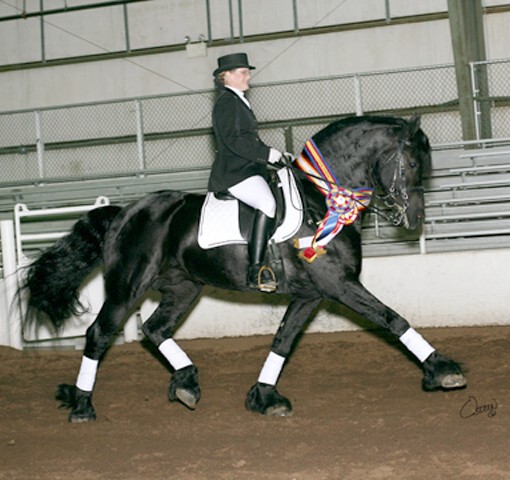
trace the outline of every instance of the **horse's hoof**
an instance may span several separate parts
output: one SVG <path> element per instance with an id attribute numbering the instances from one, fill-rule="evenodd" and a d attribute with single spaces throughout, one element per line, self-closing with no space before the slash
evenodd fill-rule
<path id="1" fill-rule="evenodd" d="M 85 423 L 87 422 L 96 420 L 96 415 L 94 411 L 90 412 L 84 413 L 75 413 L 71 412 L 69 415 L 68 419 L 70 423 Z"/>
<path id="2" fill-rule="evenodd" d="M 423 379 L 422 386 L 425 391 L 449 390 L 463 388 L 467 385 L 467 381 L 462 372 L 460 365 L 446 357 L 443 356 L 437 352 L 434 352 L 423 364 L 425 374 Z"/>
<path id="3" fill-rule="evenodd" d="M 257 383 L 249 390 L 245 403 L 246 408 L 250 411 L 262 414 L 268 416 L 276 416 L 280 417 L 289 416 L 292 414 L 292 406 L 290 401 L 285 397 L 279 394 L 274 386 L 260 383 Z"/>
<path id="4" fill-rule="evenodd" d="M 74 423 L 84 423 L 90 421 L 96 420 L 96 414 L 92 402 L 92 392 L 86 392 L 79 389 L 73 385 L 63 384 L 58 386 L 56 394 L 56 399 L 60 401 L 60 408 L 69 408 L 71 411 L 68 417 L 69 422 Z"/>
<path id="5" fill-rule="evenodd" d="M 194 410 L 198 401 L 198 399 L 193 392 L 186 390 L 182 388 L 178 388 L 175 392 L 175 398 L 187 407 L 192 410 Z"/>
<path id="6" fill-rule="evenodd" d="M 264 413 L 264 415 L 268 416 L 281 417 L 287 417 L 292 415 L 292 409 L 289 409 L 288 405 L 287 405 L 279 404 L 281 405 L 277 405 L 269 407 L 268 407 Z"/>
<path id="7" fill-rule="evenodd" d="M 196 405 L 200 399 L 201 393 L 198 383 L 198 369 L 193 365 L 191 365 L 175 372 L 172 377 L 169 388 L 168 395 L 169 401 L 173 402 L 177 401 L 181 403 L 191 410 L 195 409 Z"/>
<path id="8" fill-rule="evenodd" d="M 441 382 L 441 387 L 444 389 L 456 389 L 465 387 L 467 385 L 467 381 L 465 377 L 461 374 L 452 374 L 444 376 Z"/>

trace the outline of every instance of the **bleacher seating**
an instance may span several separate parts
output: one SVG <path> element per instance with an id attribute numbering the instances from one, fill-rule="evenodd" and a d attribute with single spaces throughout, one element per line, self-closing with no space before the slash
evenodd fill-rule
<path id="1" fill-rule="evenodd" d="M 510 150 L 506 147 L 468 151 L 464 150 L 433 151 L 433 170 L 425 185 L 426 219 L 422 235 L 422 243 L 429 252 L 506 247 L 510 246 Z M 418 249 L 418 232 L 413 236 L 405 233 L 400 240 L 388 225 L 378 226 L 382 234 L 371 233 L 376 228 L 370 222 L 365 226 L 364 241 L 369 243 L 368 251 L 372 254 L 397 253 L 411 253 Z"/>
<path id="2" fill-rule="evenodd" d="M 209 170 L 198 170 L 183 172 L 155 172 L 139 176 L 122 176 L 107 178 L 89 178 L 79 181 L 73 180 L 39 183 L 34 181 L 29 184 L 0 185 L 0 219 L 14 220 L 14 209 L 17 204 L 25 204 L 29 210 L 87 205 L 93 204 L 97 197 L 104 196 L 108 198 L 111 204 L 125 205 L 140 198 L 149 193 L 169 189 L 200 193 L 206 191 L 209 174 Z M 64 216 L 57 219 L 35 218 L 25 222 L 24 228 L 27 235 L 47 234 L 51 232 L 60 232 L 69 230 L 79 217 L 75 215 Z M 31 257 L 52 244 L 52 239 L 31 241 L 24 251 Z"/>
<path id="3" fill-rule="evenodd" d="M 151 192 L 169 189 L 186 191 L 198 193 L 206 191 L 209 174 L 209 170 L 193 170 L 189 171 L 177 171 L 164 173 L 158 172 L 146 172 L 143 177 L 132 174 L 124 176 L 120 175 L 107 178 L 66 179 L 41 182 L 35 181 L 28 183 L 8 184 L 0 185 L 0 218 L 5 219 L 12 218 L 13 207 L 18 203 L 23 203 L 32 208 L 46 208 L 87 204 L 102 195 L 108 197 L 112 203 L 125 205 Z"/>
<path id="4" fill-rule="evenodd" d="M 433 170 L 425 185 L 426 219 L 423 231 L 410 232 L 392 225 L 374 214 L 365 215 L 363 238 L 364 256 L 371 256 L 418 253 L 424 249 L 429 252 L 506 247 L 510 246 L 510 149 L 506 147 L 494 147 L 478 150 L 442 150 L 433 152 Z M 151 192 L 168 189 L 200 193 L 206 191 L 209 170 L 175 172 L 155 172 L 140 176 L 120 176 L 108 178 L 90 178 L 79 181 L 67 181 L 0 186 L 0 219 L 12 219 L 15 204 L 22 203 L 33 209 L 90 204 L 99 196 L 107 196 L 112 204 L 125 205 Z M 35 232 L 55 231 L 71 227 L 73 220 L 63 218 L 59 224 L 44 222 L 34 222 L 30 229 Z M 33 246 L 36 251 L 48 245 L 44 242 Z"/>

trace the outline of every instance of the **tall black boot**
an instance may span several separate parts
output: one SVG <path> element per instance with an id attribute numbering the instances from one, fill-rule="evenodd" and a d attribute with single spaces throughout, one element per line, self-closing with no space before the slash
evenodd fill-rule
<path id="1" fill-rule="evenodd" d="M 267 217 L 263 212 L 256 210 L 254 215 L 254 219 L 248 247 L 249 264 L 247 281 L 249 286 L 265 292 L 273 292 L 276 288 L 276 278 L 272 268 L 263 264 L 268 241 L 273 229 L 275 219 Z"/>

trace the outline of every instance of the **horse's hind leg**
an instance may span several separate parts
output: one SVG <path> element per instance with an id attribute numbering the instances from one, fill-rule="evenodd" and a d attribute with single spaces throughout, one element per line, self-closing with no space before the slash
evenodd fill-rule
<path id="1" fill-rule="evenodd" d="M 276 334 L 269 354 L 260 373 L 257 383 L 253 385 L 247 395 L 245 405 L 248 410 L 270 416 L 289 416 L 292 411 L 292 406 L 290 401 L 276 390 L 276 385 L 281 371 L 287 358 L 290 354 L 294 343 L 313 310 L 320 304 L 320 298 L 293 298 L 287 310 Z"/>
<path id="2" fill-rule="evenodd" d="M 59 385 L 56 396 L 62 407 L 70 408 L 69 421 L 75 423 L 80 423 L 95 420 L 96 414 L 92 402 L 92 394 L 99 362 L 101 358 L 111 344 L 127 312 L 127 305 L 117 305 L 106 299 L 98 316 L 92 325 L 87 329 L 86 338 L 86 345 L 84 350 L 80 370 L 75 385 Z"/>
<path id="3" fill-rule="evenodd" d="M 193 410 L 200 398 L 200 390 L 198 382 L 198 372 L 196 367 L 188 356 L 177 344 L 172 337 L 180 320 L 188 311 L 202 289 L 202 285 L 191 281 L 178 275 L 173 275 L 169 282 L 159 288 L 162 294 L 162 298 L 160 304 L 156 310 L 144 324 L 142 328 L 144 333 L 156 346 L 174 370 L 168 392 L 169 401 L 178 401 Z"/>

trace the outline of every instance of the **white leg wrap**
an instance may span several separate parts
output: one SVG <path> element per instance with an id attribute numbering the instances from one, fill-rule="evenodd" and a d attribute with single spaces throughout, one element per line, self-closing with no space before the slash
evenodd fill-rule
<path id="1" fill-rule="evenodd" d="M 413 354 L 423 363 L 435 350 L 421 335 L 412 328 L 409 328 L 399 339 L 407 348 Z"/>
<path id="2" fill-rule="evenodd" d="M 94 386 L 98 365 L 98 360 L 93 360 L 83 355 L 81 365 L 79 373 L 77 379 L 76 383 L 76 387 L 83 391 L 90 392 L 92 391 Z"/>
<path id="3" fill-rule="evenodd" d="M 193 364 L 191 360 L 187 355 L 177 344 L 173 339 L 167 339 L 160 344 L 158 348 L 162 354 L 167 360 L 170 364 L 175 370 L 179 370 Z"/>
<path id="4" fill-rule="evenodd" d="M 273 352 L 270 352 L 259 375 L 258 382 L 270 385 L 276 385 L 277 381 L 286 359 L 283 357 Z"/>

